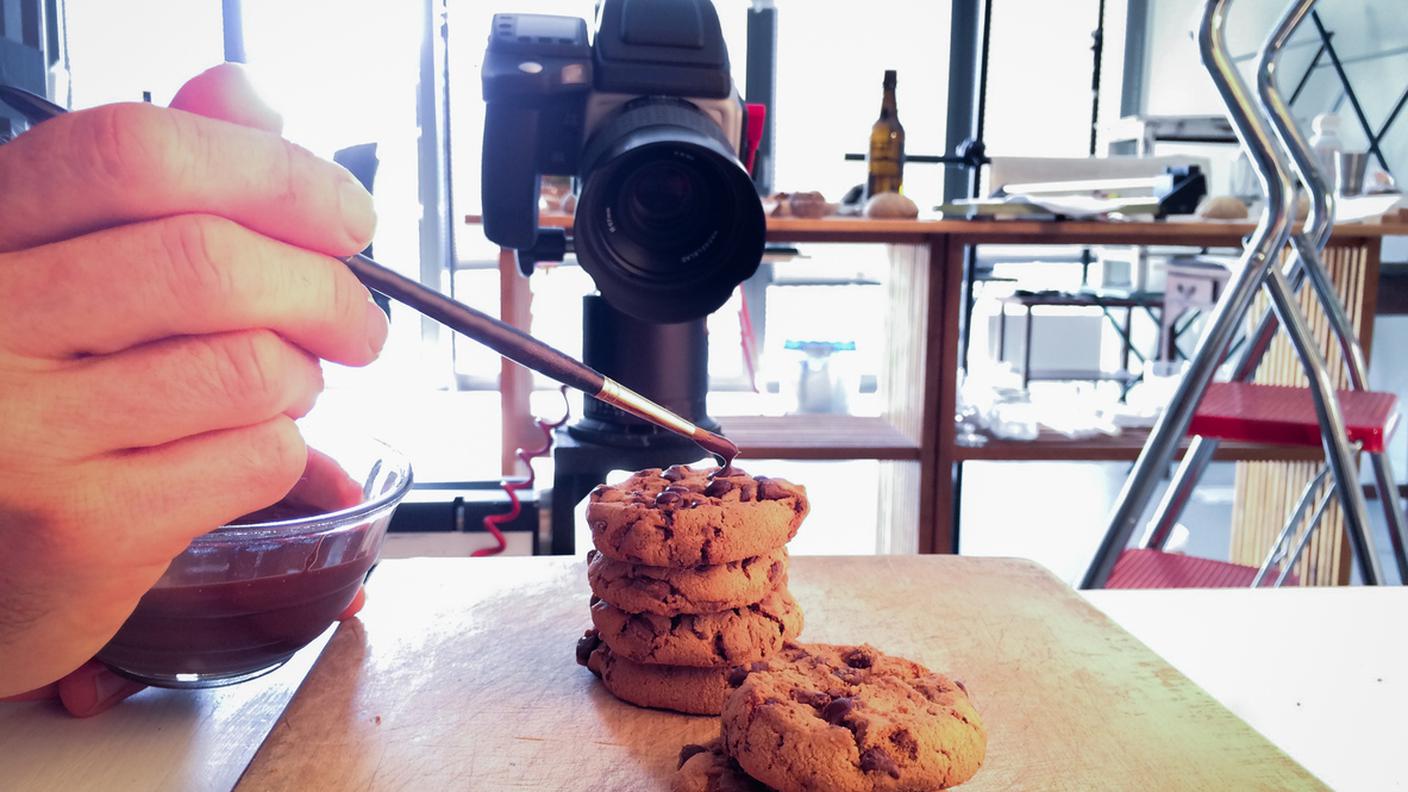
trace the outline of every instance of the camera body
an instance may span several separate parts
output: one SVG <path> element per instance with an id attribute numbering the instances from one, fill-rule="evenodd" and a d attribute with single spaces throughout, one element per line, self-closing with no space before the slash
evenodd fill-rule
<path id="1" fill-rule="evenodd" d="M 756 143 L 748 134 L 748 113 L 730 77 L 728 54 L 716 12 L 708 0 L 604 0 L 598 4 L 595 41 L 589 41 L 586 20 L 556 16 L 500 13 L 494 17 L 483 69 L 483 91 L 487 105 L 483 157 L 483 206 L 485 235 L 502 246 L 526 252 L 539 243 L 538 208 L 540 175 L 572 175 L 578 196 L 573 231 L 575 253 L 609 304 L 635 318 L 659 324 L 699 319 L 724 304 L 735 287 L 755 271 L 761 259 L 765 224 L 760 200 L 744 165 Z"/>

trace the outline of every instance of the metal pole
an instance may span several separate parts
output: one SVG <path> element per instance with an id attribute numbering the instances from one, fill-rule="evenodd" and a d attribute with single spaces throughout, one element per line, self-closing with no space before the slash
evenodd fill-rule
<path id="1" fill-rule="evenodd" d="M 1292 0 L 1263 45 L 1258 71 L 1258 92 L 1278 138 L 1289 155 L 1296 173 L 1306 187 L 1310 202 L 1310 211 L 1304 232 L 1292 235 L 1295 252 L 1318 296 L 1330 328 L 1338 342 L 1352 387 L 1360 391 L 1368 389 L 1367 362 L 1356 331 L 1320 258 L 1320 253 L 1330 239 L 1335 211 L 1333 192 L 1319 168 L 1314 152 L 1296 125 L 1288 103 L 1282 97 L 1276 85 L 1277 58 L 1297 28 L 1312 11 L 1316 0 Z M 1408 525 L 1398 504 L 1397 489 L 1389 460 L 1384 453 L 1370 454 L 1378 484 L 1401 578 L 1408 581 L 1408 556 L 1403 551 L 1403 545 L 1408 542 Z M 1373 556 L 1370 561 L 1377 566 L 1377 555 L 1373 552 L 1372 537 L 1365 513 L 1361 526 L 1348 525 L 1355 548 Z M 1356 469 L 1351 479 L 1340 479 L 1341 497 L 1364 501 Z M 1312 353 L 1318 360 L 1320 351 L 1316 347 Z M 1327 46 L 1333 60 L 1333 49 Z M 1365 583 L 1371 582 L 1366 572 Z"/>
<path id="2" fill-rule="evenodd" d="M 1267 199 L 1265 210 L 1242 256 L 1228 291 L 1215 306 L 1188 369 L 1175 392 L 1167 410 L 1158 418 L 1123 488 L 1097 552 L 1081 581 L 1082 589 L 1104 586 L 1121 551 L 1126 547 L 1143 512 L 1187 430 L 1197 406 L 1254 295 L 1276 262 L 1276 257 L 1288 237 L 1291 219 L 1287 212 L 1288 180 L 1276 165 L 1274 142 L 1266 127 L 1254 116 L 1254 103 L 1229 54 L 1225 39 L 1226 12 L 1231 0 L 1208 0 L 1205 4 L 1195 34 L 1202 61 L 1224 101 L 1231 123 L 1257 169 Z"/>
<path id="3" fill-rule="evenodd" d="M 1293 0 L 1262 46 L 1257 71 L 1258 95 L 1278 138 L 1310 195 L 1310 212 L 1303 232 L 1293 232 L 1294 256 L 1291 264 L 1296 287 L 1289 286 L 1278 270 L 1268 284 L 1278 313 L 1307 372 L 1324 436 L 1327 463 L 1339 481 L 1347 525 L 1356 554 L 1373 556 L 1359 559 L 1365 582 L 1378 582 L 1382 576 L 1377 563 L 1353 454 L 1345 435 L 1333 385 L 1318 348 L 1309 335 L 1292 297 L 1302 275 L 1309 277 L 1339 343 L 1353 385 L 1358 391 L 1367 388 L 1367 368 L 1360 344 L 1329 277 L 1319 260 L 1319 251 L 1329 242 L 1334 214 L 1333 196 L 1317 167 L 1313 151 L 1298 130 L 1288 106 L 1275 86 L 1277 59 L 1293 32 L 1313 7 L 1316 0 Z M 1210 438 L 1199 438 L 1170 485 L 1146 536 L 1144 545 L 1161 547 L 1218 444 Z M 1264 315 L 1255 335 L 1255 340 L 1233 378 L 1238 382 L 1250 379 L 1274 333 L 1275 323 Z M 1385 510 L 1396 547 L 1408 542 L 1408 530 L 1394 497 Z M 1391 465 L 1374 454 L 1376 476 L 1392 478 Z M 1408 557 L 1396 553 L 1402 573 L 1408 574 Z M 1276 161 L 1284 174 L 1285 164 L 1277 156 Z"/>
<path id="4" fill-rule="evenodd" d="M 1104 42 L 1105 0 L 1099 0 L 1097 12 L 1097 26 L 1092 35 L 1092 51 L 1093 55 L 1091 120 L 1088 152 L 1093 158 L 1096 154 L 1098 134 L 1101 76 Z"/>
<path id="5" fill-rule="evenodd" d="M 1320 426 L 1326 460 L 1333 473 L 1342 504 L 1345 527 L 1366 585 L 1379 585 L 1383 576 L 1373 545 L 1372 532 L 1355 459 L 1355 450 L 1351 447 L 1328 370 L 1296 304 L 1295 297 L 1280 270 L 1273 268 L 1270 272 L 1267 284 L 1275 309 L 1305 367 Z"/>
<path id="6" fill-rule="evenodd" d="M 242 14 L 242 0 L 221 0 L 224 56 L 224 60 L 228 62 L 247 63 Z"/>
<path id="7" fill-rule="evenodd" d="M 1353 385 L 1358 389 L 1366 388 L 1364 357 L 1330 280 L 1318 258 L 1331 236 L 1334 213 L 1333 194 L 1318 169 L 1313 152 L 1297 128 L 1287 102 L 1283 100 L 1274 82 L 1278 56 L 1316 0 L 1296 0 L 1269 34 L 1258 62 L 1258 88 L 1279 141 L 1291 155 L 1292 164 L 1310 194 L 1310 209 L 1303 231 L 1292 234 L 1295 250 L 1286 271 L 1293 291 L 1298 291 L 1308 274 L 1325 308 L 1330 325 L 1338 336 Z M 1141 545 L 1162 549 L 1219 444 L 1215 438 L 1195 438 L 1159 504 Z M 1232 375 L 1232 382 L 1250 382 L 1278 329 L 1273 310 L 1266 310 L 1252 335 L 1252 341 Z M 1401 514 L 1396 523 L 1403 523 Z"/>
<path id="8" fill-rule="evenodd" d="M 754 0 L 747 15 L 747 43 L 745 77 L 746 102 L 761 104 L 767 107 L 761 140 L 757 150 L 753 178 L 759 193 L 765 195 L 772 192 L 774 174 L 773 137 L 777 109 L 776 100 L 776 61 L 778 13 L 773 0 Z"/>

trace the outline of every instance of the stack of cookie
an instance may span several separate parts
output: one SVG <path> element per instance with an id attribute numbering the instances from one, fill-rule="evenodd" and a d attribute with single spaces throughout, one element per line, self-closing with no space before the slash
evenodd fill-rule
<path id="1" fill-rule="evenodd" d="M 735 468 L 697 470 L 679 464 L 664 470 L 647 468 L 615 486 L 601 485 L 590 496 L 587 515 L 596 549 L 589 553 L 588 576 L 593 593 L 591 615 L 594 626 L 578 643 L 577 661 L 590 668 L 616 697 L 633 704 L 696 714 L 719 714 L 729 691 L 729 669 L 767 660 L 802 631 L 802 613 L 787 589 L 787 542 L 794 536 L 809 507 L 804 488 L 779 479 L 751 476 Z"/>
<path id="2" fill-rule="evenodd" d="M 685 745 L 679 755 L 679 770 L 672 784 L 672 792 L 752 792 L 756 790 L 854 792 L 881 790 L 937 790 L 963 783 L 975 774 L 985 758 L 986 732 L 963 684 L 906 659 L 885 655 L 872 647 L 792 643 L 770 660 L 734 670 L 729 683 L 734 688 L 723 708 L 720 738 L 706 745 Z"/>

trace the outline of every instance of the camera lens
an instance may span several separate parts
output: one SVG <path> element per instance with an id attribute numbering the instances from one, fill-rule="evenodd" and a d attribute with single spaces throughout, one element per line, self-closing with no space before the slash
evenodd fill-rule
<path id="1" fill-rule="evenodd" d="M 647 165 L 631 175 L 623 192 L 627 205 L 624 215 L 644 232 L 655 233 L 668 231 L 672 225 L 687 217 L 694 208 L 693 204 L 695 196 L 700 190 L 698 176 L 671 162 L 655 162 Z"/>
<path id="2" fill-rule="evenodd" d="M 712 119 L 687 102 L 652 96 L 629 104 L 599 129 L 584 149 L 581 190 L 575 220 L 576 251 L 579 262 L 591 274 L 604 298 L 619 310 L 651 322 L 678 322 L 701 317 L 723 305 L 735 287 L 754 272 L 760 262 L 764 235 L 764 217 L 753 183 Z"/>

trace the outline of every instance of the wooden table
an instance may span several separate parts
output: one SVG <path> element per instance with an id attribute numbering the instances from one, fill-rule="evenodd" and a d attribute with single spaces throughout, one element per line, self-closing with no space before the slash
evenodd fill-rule
<path id="1" fill-rule="evenodd" d="M 666 788 L 681 744 L 706 740 L 718 731 L 718 720 L 639 709 L 613 699 L 573 658 L 573 643 L 588 619 L 583 563 L 568 559 L 497 559 L 471 565 L 457 559 L 388 563 L 379 571 L 364 615 L 340 630 L 241 780 L 240 789 L 560 789 L 645 790 Z M 791 587 L 807 615 L 807 640 L 869 643 L 953 673 L 967 684 L 990 732 L 987 763 L 965 789 L 1320 789 L 1315 778 L 1045 571 L 1027 561 L 954 557 L 794 558 Z"/>
<path id="2" fill-rule="evenodd" d="M 908 552 L 949 553 L 958 551 L 956 527 L 962 464 L 966 460 L 1131 460 L 1142 445 L 1142 432 L 1123 440 L 1059 441 L 1028 448 L 1019 443 L 994 443 L 980 450 L 957 446 L 953 420 L 958 375 L 964 296 L 973 275 L 964 271 L 965 251 L 976 245 L 1143 245 L 1236 248 L 1253 227 L 1247 223 L 1188 221 L 1130 222 L 928 219 L 904 220 L 768 218 L 767 239 L 772 242 L 885 244 L 889 255 L 887 330 L 889 347 L 878 378 L 884 406 L 881 419 L 840 416 L 720 418 L 726 433 L 736 437 L 746 456 L 793 459 L 874 459 L 880 462 L 879 526 L 890 547 Z M 1262 547 L 1280 526 L 1284 504 L 1264 494 L 1286 492 L 1291 500 L 1319 461 L 1307 461 L 1304 449 L 1240 445 L 1222 448 L 1220 457 L 1258 465 L 1239 478 L 1239 496 L 1254 488 L 1254 497 L 1239 497 L 1239 531 L 1250 536 L 1236 550 L 1260 560 Z M 1408 234 L 1408 223 L 1338 224 L 1323 258 L 1369 350 L 1382 237 Z M 511 449 L 536 443 L 538 435 L 527 410 L 531 379 L 518 366 L 506 363 L 502 372 L 504 473 L 516 471 Z M 1333 514 L 1301 564 L 1327 570 L 1325 582 L 1339 581 L 1349 570 Z M 530 296 L 510 254 L 500 255 L 502 313 L 504 318 L 525 328 L 531 315 Z M 1293 379 L 1297 370 L 1283 338 L 1269 351 L 1261 380 Z M 543 226 L 570 227 L 571 216 L 547 215 L 539 219 Z M 1337 348 L 1327 349 L 1331 368 L 1339 366 Z M 1321 321 L 1315 331 L 1322 337 L 1328 332 Z"/>
<path id="3" fill-rule="evenodd" d="M 326 713 L 299 703 L 278 728 L 303 735 L 310 717 L 347 735 L 310 742 L 327 768 L 403 767 L 412 751 L 440 752 L 464 766 L 466 751 L 489 756 L 506 742 L 514 753 L 561 746 L 573 731 L 545 746 L 514 738 L 523 726 L 561 715 L 552 702 L 571 701 L 573 723 L 601 724 L 610 712 L 624 711 L 569 660 L 574 631 L 585 624 L 585 589 L 578 567 L 560 559 L 386 561 L 372 579 L 369 609 L 349 626 L 298 695 L 324 702 Z M 1408 635 L 1394 628 L 1408 607 L 1408 588 L 1326 589 L 1249 591 L 1085 591 L 1088 600 L 1333 788 L 1348 792 L 1408 789 L 1401 767 L 1401 713 L 1408 710 Z M 44 704 L 0 705 L 0 790 L 227 790 L 241 774 L 302 680 L 313 657 L 301 653 L 299 662 L 259 681 L 214 692 L 148 691 L 99 718 L 77 721 Z M 1067 620 L 1045 625 L 1054 608 L 1069 613 L 1068 590 L 1052 590 L 1020 563 L 958 560 L 986 579 L 1002 565 L 1023 572 L 1021 591 L 1040 595 L 999 626 L 955 613 L 990 593 L 991 586 L 952 597 L 954 559 L 797 559 L 794 588 L 807 610 L 809 639 L 862 639 L 961 673 L 976 652 L 989 651 L 1001 659 L 965 675 L 993 732 L 992 759 L 970 788 L 1004 783 L 1010 735 L 1047 712 L 992 687 L 1032 646 L 1030 626 L 1047 636 Z M 1182 692 L 1187 684 L 1089 609 L 1078 607 L 1077 636 L 1105 635 L 1084 658 L 1060 652 L 1062 671 L 1073 674 L 1116 651 L 1136 651 L 1141 675 L 1160 674 Z M 856 591 L 871 591 L 876 574 L 914 595 L 901 612 L 867 613 L 871 595 L 849 596 L 843 587 L 821 579 L 830 568 L 868 582 Z M 480 695 L 455 690 L 460 683 L 522 692 L 524 718 L 510 719 Z M 657 723 L 680 721 L 658 743 L 709 730 L 707 720 L 641 713 Z M 630 753 L 605 726 L 581 742 L 599 752 Z M 430 761 L 404 785 L 439 789 L 456 785 L 427 777 L 451 760 Z M 493 647 L 523 639 L 501 632 L 506 619 L 541 634 L 520 650 Z M 263 755 L 245 777 L 245 789 L 271 774 L 270 757 Z M 1107 696 L 1114 687 L 1082 678 L 1068 690 Z M 1049 785 L 1081 788 L 1070 774 L 1048 777 Z M 1060 686 L 1040 696 L 1080 701 Z M 550 676 L 556 686 L 523 684 L 533 676 Z M 927 611 L 928 621 L 913 630 L 911 614 Z M 524 658 L 523 667 L 501 665 L 506 654 Z M 1054 664 L 1049 656 L 1033 673 L 1047 674 Z M 357 744 L 339 752 L 325 749 L 348 740 Z M 1085 713 L 1104 701 L 1091 696 Z M 494 789 L 488 782 L 459 788 Z M 264 753 L 283 743 L 276 735 Z"/>

